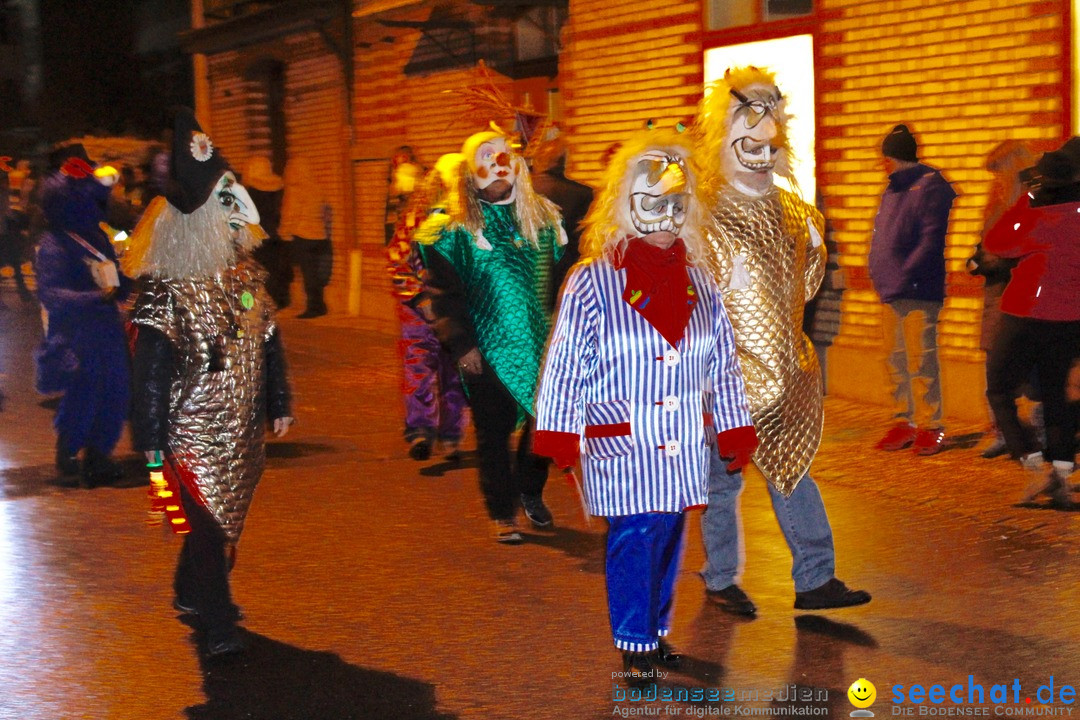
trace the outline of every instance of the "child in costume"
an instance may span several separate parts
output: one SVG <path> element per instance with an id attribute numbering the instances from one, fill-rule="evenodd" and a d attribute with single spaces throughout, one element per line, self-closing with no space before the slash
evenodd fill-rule
<path id="1" fill-rule="evenodd" d="M 100 229 L 114 175 L 104 174 L 99 180 L 81 145 L 70 146 L 59 170 L 46 178 L 42 188 L 42 212 L 48 227 L 39 240 L 36 265 L 39 298 L 48 315 L 47 337 L 37 356 L 39 391 L 64 393 L 54 422 L 57 432 L 56 464 L 62 475 L 76 475 L 81 471 L 81 484 L 88 488 L 120 478 L 120 468 L 108 458 L 120 437 L 128 413 L 130 359 L 120 306 L 131 290 L 131 282 L 118 272 L 116 254 L 106 234 Z M 78 455 L 83 450 L 81 469 Z"/>
<path id="2" fill-rule="evenodd" d="M 724 300 L 732 325 L 754 423 L 760 442 L 752 460 L 765 477 L 774 510 L 792 554 L 797 609 L 820 609 L 869 603 L 869 593 L 850 589 L 834 576 L 835 556 L 831 530 L 819 490 L 807 472 L 820 442 L 823 420 L 822 376 L 811 341 L 802 332 L 803 306 L 816 293 L 824 275 L 826 252 L 822 237 L 825 221 L 816 209 L 774 183 L 774 172 L 792 178 L 784 101 L 772 74 L 755 67 L 729 70 L 704 98 L 698 116 L 705 156 L 711 166 L 710 187 L 714 188 L 709 208 L 713 221 L 708 244 L 725 287 Z M 737 501 L 743 478 L 714 452 L 711 462 L 708 507 L 701 520 L 707 560 L 703 573 L 708 598 L 733 614 L 753 616 L 757 608 L 735 582 L 740 555 Z"/>
<path id="3" fill-rule="evenodd" d="M 559 212 L 551 202 L 533 192 L 526 164 L 503 133 L 488 131 L 470 136 L 461 149 L 469 172 L 463 172 L 457 194 L 462 200 L 451 213 L 432 215 L 420 229 L 421 236 L 438 238 L 430 245 L 421 245 L 436 333 L 461 370 L 470 401 L 480 460 L 480 485 L 498 542 L 512 544 L 523 542 L 515 521 L 519 502 L 533 525 L 546 528 L 553 519 L 542 498 L 549 462 L 531 452 L 535 394 L 541 358 L 549 330 L 551 266 L 559 259 L 566 241 Z M 515 462 L 511 461 L 509 439 L 517 427 L 522 427 Z"/>
<path id="4" fill-rule="evenodd" d="M 606 569 L 609 610 L 615 645 L 623 651 L 624 669 L 648 679 L 654 666 L 678 663 L 678 656 L 660 639 L 669 632 L 686 509 L 705 503 L 710 449 L 717 442 L 735 470 L 746 462 L 756 443 L 730 327 L 718 288 L 702 264 L 709 258 L 702 233 L 704 210 L 697 197 L 697 174 L 691 164 L 688 138 L 671 131 L 650 130 L 623 145 L 609 165 L 607 181 L 585 221 L 584 256 L 566 282 L 538 393 L 535 451 L 553 457 L 558 466 L 569 469 L 577 462 L 583 436 L 581 459 L 588 511 L 608 518 Z"/>
<path id="5" fill-rule="evenodd" d="M 430 300 L 424 291 L 425 268 L 414 240 L 418 227 L 429 213 L 446 215 L 449 189 L 456 186 L 464 158 L 458 153 L 450 153 L 440 158 L 419 189 L 411 195 L 411 207 L 400 213 L 395 231 L 387 247 L 388 269 L 391 274 L 401 332 L 398 346 L 403 368 L 403 392 L 405 404 L 405 439 L 410 445 L 409 456 L 420 461 L 430 458 L 433 444 L 437 439 L 450 462 L 460 459 L 459 446 L 463 433 L 464 411 L 466 402 L 460 376 L 447 350 L 441 345 L 430 324 Z M 426 227 L 430 234 L 437 226 L 433 223 Z"/>
<path id="6" fill-rule="evenodd" d="M 188 109 L 177 115 L 166 195 L 154 199 L 132 237 L 124 263 L 141 282 L 132 317 L 136 330 L 132 424 L 135 447 L 152 459 L 162 457 L 191 529 L 185 536 L 174 581 L 175 608 L 199 617 L 209 656 L 237 652 L 243 648 L 236 625 L 239 613 L 231 601 L 228 576 L 250 504 L 265 463 L 264 424 L 269 420 L 280 438 L 292 424 L 284 354 L 274 315 L 274 305 L 264 287 L 265 272 L 249 255 L 263 235 L 252 200 Z"/>

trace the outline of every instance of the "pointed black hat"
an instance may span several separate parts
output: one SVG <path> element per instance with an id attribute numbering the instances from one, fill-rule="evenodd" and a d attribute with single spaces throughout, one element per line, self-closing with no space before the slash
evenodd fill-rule
<path id="1" fill-rule="evenodd" d="M 207 134 L 203 132 L 191 108 L 180 108 L 176 113 L 166 197 L 170 204 L 186 214 L 193 212 L 204 204 L 223 174 L 231 168 Z"/>

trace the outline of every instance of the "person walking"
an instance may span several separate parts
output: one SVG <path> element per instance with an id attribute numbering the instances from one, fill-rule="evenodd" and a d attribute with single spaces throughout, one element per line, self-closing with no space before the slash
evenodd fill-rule
<path id="1" fill-rule="evenodd" d="M 290 159 L 285 168 L 284 186 L 279 233 L 282 239 L 293 242 L 290 253 L 300 267 L 306 298 L 306 308 L 297 317 L 303 319 L 316 318 L 327 314 L 328 310 L 324 298 L 324 291 L 331 278 L 333 261 L 333 249 L 331 241 L 332 223 L 332 211 L 323 186 L 306 159 L 298 156 Z"/>

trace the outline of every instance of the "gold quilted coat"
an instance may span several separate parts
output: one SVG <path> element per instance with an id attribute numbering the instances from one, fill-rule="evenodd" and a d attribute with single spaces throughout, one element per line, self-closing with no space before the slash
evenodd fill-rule
<path id="1" fill-rule="evenodd" d="M 763 197 L 752 198 L 727 187 L 719 193 L 712 211 L 713 225 L 709 230 L 709 241 L 717 256 L 721 287 L 728 287 L 723 299 L 734 330 L 738 356 L 745 379 L 751 413 L 760 443 L 752 460 L 778 491 L 789 496 L 811 464 L 820 442 L 823 422 L 821 370 L 811 342 L 802 331 L 804 305 L 817 292 L 825 272 L 826 250 L 822 242 L 825 221 L 818 211 L 793 194 L 777 187 Z M 815 248 L 811 227 L 812 223 L 818 244 Z"/>
<path id="2" fill-rule="evenodd" d="M 276 328 L 271 301 L 263 286 L 263 272 L 243 261 L 211 278 L 149 280 L 137 299 L 131 320 L 136 324 L 152 327 L 165 334 L 172 346 L 177 373 L 171 385 L 170 398 L 168 449 L 194 476 L 207 507 L 221 525 L 230 543 L 239 539 L 250 504 L 265 463 L 265 402 L 261 392 L 265 370 L 263 347 Z"/>

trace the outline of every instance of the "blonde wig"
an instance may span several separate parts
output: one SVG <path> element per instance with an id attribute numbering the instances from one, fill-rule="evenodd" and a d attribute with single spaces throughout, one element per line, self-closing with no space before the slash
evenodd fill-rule
<path id="1" fill-rule="evenodd" d="M 244 226 L 235 237 L 215 196 L 211 196 L 205 203 L 190 214 L 185 214 L 167 202 L 163 196 L 156 197 L 150 204 L 133 232 L 122 260 L 123 271 L 130 277 L 148 276 L 159 279 L 202 278 L 211 277 L 237 262 L 237 247 L 247 252 L 258 246 L 266 235 L 260 226 Z"/>
<path id="2" fill-rule="evenodd" d="M 612 157 L 604 173 L 600 189 L 582 225 L 581 248 L 582 256 L 588 258 L 603 257 L 617 264 L 628 240 L 640 235 L 632 223 L 630 190 L 637 162 L 648 152 L 659 152 L 683 158 L 686 164 L 687 190 L 690 200 L 685 221 L 679 234 L 685 244 L 688 261 L 701 267 L 708 267 L 713 254 L 707 251 L 704 231 L 707 220 L 707 212 L 699 184 L 700 172 L 693 155 L 691 138 L 687 134 L 665 129 L 653 129 L 639 132 L 622 144 Z"/>
<path id="3" fill-rule="evenodd" d="M 512 160 L 519 164 L 515 182 L 515 198 L 512 202 L 516 212 L 520 234 L 535 247 L 539 247 L 539 232 L 549 225 L 557 229 L 561 227 L 561 212 L 554 203 L 534 191 L 524 158 L 515 152 Z M 451 189 L 448 198 L 456 200 L 446 207 L 450 226 L 458 225 L 463 227 L 475 236 L 481 232 L 485 224 L 482 212 L 481 202 L 471 171 L 476 150 L 483 141 L 502 134 L 488 132 L 472 136 L 464 143 L 461 153 L 465 163 L 460 169 L 457 189 Z M 483 140 L 477 141 L 479 135 L 484 135 Z"/>
<path id="4" fill-rule="evenodd" d="M 737 68 L 729 68 L 722 79 L 710 84 L 708 90 L 700 102 L 694 130 L 703 154 L 700 163 L 707 171 L 711 183 L 718 181 L 729 183 L 731 178 L 724 177 L 721 161 L 723 153 L 728 152 L 730 144 L 736 140 L 730 138 L 731 129 L 741 102 L 731 94 L 732 89 L 746 96 L 748 89 L 755 87 L 763 88 L 781 97 L 772 113 L 777 129 L 774 145 L 780 150 L 773 172 L 786 179 L 793 188 L 797 187 L 792 167 L 792 151 L 787 131 L 789 117 L 785 111 L 786 102 L 776 85 L 775 74 L 768 70 L 750 66 Z"/>

